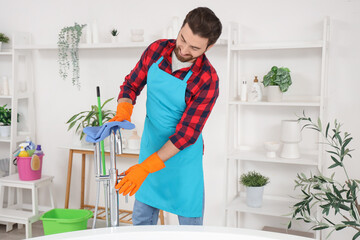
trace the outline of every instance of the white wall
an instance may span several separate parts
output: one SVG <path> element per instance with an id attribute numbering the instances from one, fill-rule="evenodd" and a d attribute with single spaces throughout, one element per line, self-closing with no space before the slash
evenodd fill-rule
<path id="1" fill-rule="evenodd" d="M 263 41 L 307 39 L 320 39 L 323 16 L 331 16 L 331 31 L 329 55 L 328 119 L 338 118 L 344 125 L 344 130 L 351 132 L 354 138 L 352 148 L 359 149 L 360 128 L 358 124 L 360 99 L 358 93 L 360 86 L 357 70 L 360 65 L 359 27 L 360 21 L 360 2 L 351 0 L 322 0 L 310 1 L 278 0 L 268 1 L 264 0 L 198 1 L 185 0 L 175 3 L 163 0 L 147 1 L 74 1 L 66 0 L 62 1 L 20 0 L 8 1 L 0 0 L 0 31 L 9 34 L 13 31 L 26 31 L 32 33 L 34 43 L 41 44 L 57 43 L 57 35 L 62 27 L 71 25 L 75 22 L 84 23 L 97 19 L 101 42 L 109 41 L 109 30 L 114 27 L 118 28 L 123 41 L 129 39 L 131 28 L 145 28 L 145 38 L 151 40 L 158 38 L 173 16 L 179 16 L 181 20 L 188 11 L 198 6 L 208 6 L 216 13 L 223 23 L 225 31 L 228 21 L 240 22 L 242 32 L 241 41 Z M 58 73 L 57 52 L 53 50 L 35 52 L 35 73 L 36 83 L 35 92 L 37 123 L 37 143 L 42 144 L 46 155 L 42 173 L 55 176 L 55 194 L 59 208 L 64 204 L 68 154 L 67 150 L 59 147 L 72 144 L 76 138 L 67 129 L 65 123 L 71 115 L 88 108 L 90 104 L 96 104 L 95 86 L 101 86 L 102 100 L 112 97 L 116 97 L 124 77 L 138 61 L 142 50 L 85 50 L 80 52 L 81 82 L 82 86 L 80 90 L 72 86 L 70 80 L 62 81 Z M 219 47 L 211 50 L 208 55 L 220 78 L 220 97 L 204 130 L 205 144 L 205 153 L 204 162 L 206 189 L 205 225 L 224 225 L 225 145 L 225 109 L 226 49 Z M 80 172 L 80 156 L 74 159 L 70 207 L 79 208 Z M 356 160 L 359 156 L 358 151 L 354 151 L 352 159 L 347 162 L 349 175 L 359 179 L 358 171 L 360 164 Z M 87 189 L 86 201 L 93 204 L 94 186 L 88 187 L 94 182 L 90 175 L 93 160 L 87 166 Z M 134 120 L 141 128 L 145 99 L 142 95 L 134 111 Z M 334 233 L 332 239 L 337 239 L 340 235 L 344 239 L 349 239 L 354 233 L 353 229 Z M 170 223 L 176 224 L 175 216 L 167 216 Z M 126 160 L 121 167 L 133 164 L 132 160 Z M 343 176 L 340 171 L 336 176 Z M 116 108 L 114 102 L 111 107 Z"/>

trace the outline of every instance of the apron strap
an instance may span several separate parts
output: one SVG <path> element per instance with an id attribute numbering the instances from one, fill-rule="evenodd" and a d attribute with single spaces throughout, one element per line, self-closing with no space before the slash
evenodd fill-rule
<path id="1" fill-rule="evenodd" d="M 189 70 L 183 81 L 186 83 L 191 76 L 193 72 L 190 70 Z"/>
<path id="2" fill-rule="evenodd" d="M 156 63 L 157 64 L 159 65 L 163 59 L 163 56 L 161 56 Z"/>

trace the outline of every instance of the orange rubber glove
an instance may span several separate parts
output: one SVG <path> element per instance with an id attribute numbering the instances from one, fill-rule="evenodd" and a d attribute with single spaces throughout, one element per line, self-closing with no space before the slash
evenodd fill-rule
<path id="1" fill-rule="evenodd" d="M 133 166 L 128 169 L 125 173 L 126 176 L 114 187 L 119 190 L 119 194 L 123 193 L 124 196 L 130 193 L 130 196 L 134 195 L 138 190 L 146 178 L 149 174 L 149 173 L 153 173 L 162 169 L 165 168 L 165 165 L 156 152 L 155 153 L 151 155 L 141 163 Z"/>
<path id="2" fill-rule="evenodd" d="M 131 103 L 125 102 L 121 102 L 117 105 L 117 109 L 116 114 L 113 118 L 109 120 L 109 122 L 118 121 L 120 122 L 126 120 L 130 122 L 131 122 L 131 117 L 133 109 L 133 105 Z"/>

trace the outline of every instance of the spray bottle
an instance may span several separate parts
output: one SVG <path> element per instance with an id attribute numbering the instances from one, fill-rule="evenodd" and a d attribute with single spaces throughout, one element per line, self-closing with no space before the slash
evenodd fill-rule
<path id="1" fill-rule="evenodd" d="M 26 151 L 25 150 L 26 145 L 27 147 L 27 143 L 22 143 L 24 144 L 20 144 L 21 149 L 19 155 L 17 156 L 22 157 L 29 157 L 29 153 Z"/>

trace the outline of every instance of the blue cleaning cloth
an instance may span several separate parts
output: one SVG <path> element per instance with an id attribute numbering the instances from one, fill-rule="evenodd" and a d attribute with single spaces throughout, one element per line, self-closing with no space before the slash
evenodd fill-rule
<path id="1" fill-rule="evenodd" d="M 111 128 L 116 130 L 120 128 L 127 129 L 134 129 L 135 125 L 132 123 L 128 121 L 125 120 L 121 122 L 115 121 L 113 122 L 109 122 L 101 126 L 93 127 L 84 127 L 83 132 L 87 135 L 86 137 L 86 141 L 94 143 L 99 142 L 103 140 L 108 136 L 109 136 L 111 132 Z"/>

